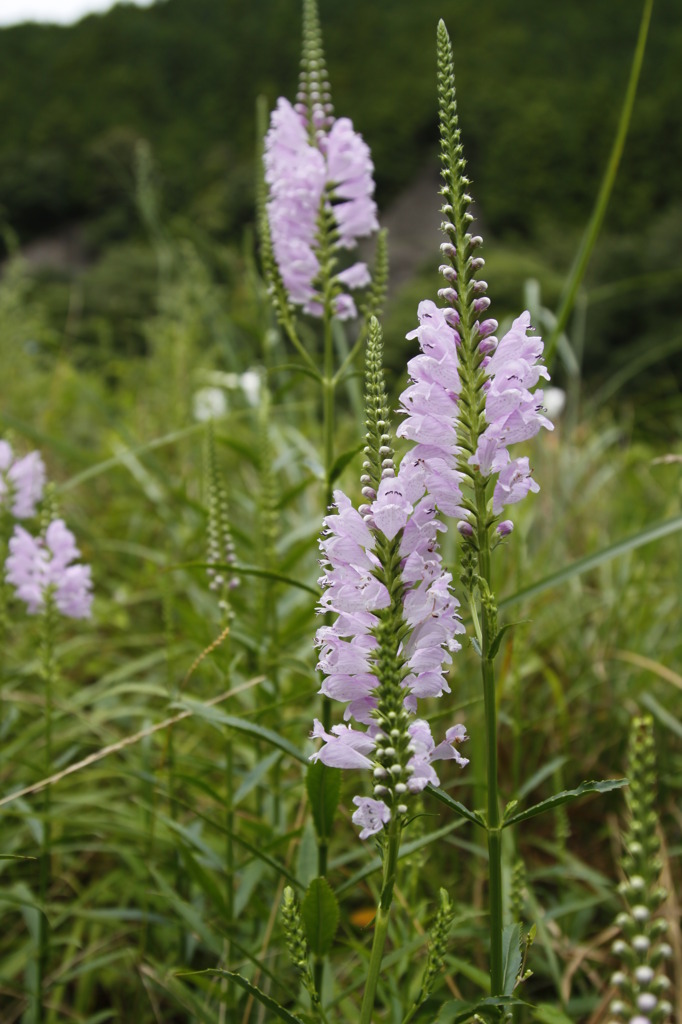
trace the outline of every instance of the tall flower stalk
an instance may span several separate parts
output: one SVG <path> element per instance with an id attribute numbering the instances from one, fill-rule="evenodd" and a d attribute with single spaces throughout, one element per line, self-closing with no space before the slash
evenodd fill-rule
<path id="1" fill-rule="evenodd" d="M 443 230 L 447 239 L 441 246 L 445 284 L 438 295 L 446 304 L 442 309 L 429 299 L 418 306 L 419 327 L 406 337 L 417 338 L 422 352 L 407 364 L 412 383 L 402 394 L 401 405 L 405 418 L 397 433 L 416 443 L 407 457 L 415 475 L 442 514 L 456 518 L 463 545 L 461 582 L 467 590 L 480 658 L 485 712 L 489 886 L 491 995 L 503 993 L 504 971 L 502 951 L 503 909 L 501 858 L 501 824 L 498 786 L 496 689 L 494 659 L 500 641 L 492 572 L 492 551 L 513 529 L 512 521 L 501 517 L 505 507 L 540 489 L 532 478 L 528 457 L 511 457 L 507 447 L 553 426 L 542 412 L 542 391 L 532 391 L 547 372 L 541 362 L 542 340 L 528 335 L 530 316 L 524 312 L 500 341 L 494 336 L 498 322 L 484 317 L 490 304 L 486 282 L 478 276 L 485 262 L 477 253 L 483 239 L 471 233 L 471 199 L 458 121 L 452 48 L 444 22 L 440 21 L 437 32 L 439 114 L 443 187 Z"/>
<path id="2" fill-rule="evenodd" d="M 373 282 L 367 264 L 358 261 L 342 267 L 358 239 L 371 235 L 378 227 L 372 164 L 369 149 L 348 118 L 334 116 L 316 0 L 303 0 L 303 30 L 301 72 L 295 105 L 285 98 L 279 99 L 263 143 L 264 180 L 259 195 L 259 219 L 263 264 L 277 318 L 302 360 L 305 371 L 319 383 L 321 397 L 325 509 L 331 505 L 336 451 L 336 391 L 348 365 L 357 350 L 361 337 L 347 359 L 337 367 L 333 322 L 351 320 L 358 316 L 356 297 L 369 287 L 362 311 L 375 311 L 381 305 L 386 275 L 385 235 L 377 246 L 377 273 Z M 299 338 L 296 311 L 301 311 L 322 324 L 321 366 Z M 328 837 L 318 833 L 318 876 L 326 875 Z M 323 728 L 331 729 L 332 712 L 329 698 L 323 695 L 321 713 Z"/>
<path id="3" fill-rule="evenodd" d="M 298 95 L 294 106 L 286 98 L 279 98 L 265 139 L 264 160 L 266 191 L 261 219 L 264 264 L 278 317 L 307 367 L 320 382 L 322 397 L 324 459 L 327 485 L 327 505 L 331 499 L 331 474 L 335 459 L 335 394 L 339 379 L 335 364 L 333 320 L 351 320 L 359 315 L 354 294 L 373 283 L 366 262 L 356 262 L 342 269 L 338 266 L 345 253 L 355 248 L 358 239 L 369 236 L 378 228 L 370 150 L 347 117 L 334 117 L 316 1 L 304 0 L 302 61 Z M 299 339 L 293 310 L 298 309 L 322 322 L 322 367 L 317 365 Z"/>
<path id="4" fill-rule="evenodd" d="M 16 597 L 25 603 L 29 614 L 40 616 L 40 674 L 44 689 L 44 777 L 49 778 L 53 769 L 52 740 L 53 718 L 53 698 L 58 676 L 55 648 L 59 614 L 76 619 L 88 618 L 91 614 L 92 594 L 90 567 L 77 562 L 80 555 L 73 535 L 62 519 L 55 518 L 51 496 L 47 498 L 42 534 L 36 538 L 22 527 L 16 526 L 9 544 L 9 553 L 5 566 L 7 582 L 15 588 Z M 44 789 L 43 818 L 39 863 L 39 894 L 41 909 L 39 920 L 37 965 L 35 995 L 35 1021 L 44 1021 L 44 990 L 50 951 L 50 937 L 46 906 L 52 878 L 52 824 L 50 786 Z"/>
<path id="5" fill-rule="evenodd" d="M 354 719 L 363 729 L 340 723 L 328 731 L 316 720 L 312 735 L 324 743 L 311 759 L 341 769 L 359 768 L 372 772 L 372 796 L 356 795 L 353 822 L 360 827 L 361 840 L 378 834 L 382 857 L 382 882 L 360 1024 L 370 1024 L 389 923 L 401 838 L 409 816 L 411 798 L 438 779 L 432 762 L 450 758 L 466 765 L 456 746 L 467 737 L 463 725 L 449 727 L 443 741 L 436 746 L 428 722 L 415 717 L 418 697 L 437 696 L 449 690 L 446 675 L 452 653 L 461 647 L 455 636 L 463 632 L 456 599 L 449 588 L 453 577 L 443 570 L 436 538 L 441 526 L 409 459 L 396 472 L 382 368 L 382 337 L 376 318 L 370 324 L 367 359 L 367 442 L 362 476 L 364 504 L 357 510 L 343 491 L 334 492 L 334 511 L 326 517 L 321 547 L 324 571 L 321 610 L 336 615 L 332 625 L 324 625 L 317 631 L 321 670 L 325 677 L 321 693 L 346 705 L 344 719 Z"/>

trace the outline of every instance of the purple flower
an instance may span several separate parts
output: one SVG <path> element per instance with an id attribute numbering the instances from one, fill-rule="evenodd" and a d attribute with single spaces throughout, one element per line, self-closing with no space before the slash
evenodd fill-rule
<path id="1" fill-rule="evenodd" d="M 484 477 L 499 472 L 498 482 L 494 491 L 493 512 L 498 515 L 504 506 L 520 500 L 531 490 L 536 492 L 540 488 L 531 480 L 527 459 L 510 461 L 507 445 L 530 439 L 542 428 L 553 430 L 553 423 L 542 414 L 543 390 L 532 391 L 541 378 L 550 379 L 547 370 L 539 361 L 544 350 L 541 339 L 527 336 L 530 325 L 530 314 L 526 311 L 517 318 L 490 356 L 486 355 L 482 363 L 488 378 L 485 385 L 485 418 L 488 425 L 480 436 L 477 450 L 469 459 L 470 465 L 477 466 Z M 487 339 L 487 346 L 494 339 Z"/>
<path id="2" fill-rule="evenodd" d="M 375 203 L 372 197 L 374 192 L 373 167 L 369 148 L 360 135 L 354 131 L 352 123 L 349 118 L 339 118 L 333 124 L 326 141 L 327 181 L 332 186 L 335 201 L 332 209 L 339 231 L 339 245 L 343 248 L 352 249 L 359 238 L 368 236 L 378 229 Z"/>
<path id="3" fill-rule="evenodd" d="M 354 812 L 352 819 L 355 824 L 361 827 L 360 838 L 364 840 L 371 836 L 376 834 L 390 821 L 391 815 L 390 808 L 382 801 L 366 797 L 356 797 L 352 800 L 358 809 Z"/>
<path id="4" fill-rule="evenodd" d="M 317 284 L 321 269 L 318 254 L 319 219 L 324 208 L 330 211 L 338 231 L 337 248 L 352 249 L 359 238 L 367 236 L 378 228 L 374 193 L 373 170 L 369 149 L 348 118 L 324 118 L 324 124 L 315 134 L 315 143 L 311 143 L 303 107 L 296 109 L 284 98 L 279 98 L 265 141 L 265 178 L 269 191 L 267 209 L 274 256 L 291 301 L 312 316 L 322 316 L 325 307 Z M 342 287 L 353 290 L 370 284 L 370 275 L 365 263 L 356 263 L 334 277 L 339 291 L 334 300 L 334 313 L 340 319 L 355 318 L 357 311 L 354 300 Z"/>
<path id="5" fill-rule="evenodd" d="M 402 589 L 401 614 L 405 635 L 397 650 L 400 675 L 396 694 L 407 722 L 416 709 L 418 697 L 434 697 L 450 691 L 446 676 L 452 653 L 461 647 L 455 636 L 465 631 L 458 614 L 459 603 L 450 590 L 452 576 L 443 569 L 437 546 L 437 534 L 443 528 L 425 491 L 423 467 L 405 459 L 397 476 L 387 466 L 376 497 L 362 515 L 341 490 L 334 493 L 335 509 L 325 520 L 321 546 L 323 568 L 321 610 L 337 613 L 335 624 L 319 627 L 315 640 L 320 650 L 318 667 L 325 677 L 320 693 L 347 704 L 344 716 L 368 727 L 364 730 L 337 724 L 328 734 L 316 720 L 312 735 L 324 744 L 311 758 L 333 767 L 374 769 L 376 800 L 357 798 L 353 821 L 362 826 L 361 839 L 377 833 L 390 818 L 390 801 L 395 798 L 398 813 L 404 813 L 403 794 L 419 792 L 428 782 L 439 783 L 430 762 L 447 757 L 466 764 L 453 746 L 467 737 L 461 725 L 447 731 L 444 742 L 436 746 L 427 722 L 416 718 L 406 730 L 404 754 L 392 750 L 393 733 L 381 718 L 380 705 L 383 682 L 378 662 L 382 655 L 380 639 L 381 614 L 391 606 L 391 595 L 382 579 L 381 553 L 388 542 L 396 545 Z M 388 778 L 394 790 L 383 784 Z M 390 771 L 382 766 L 389 761 Z"/>
<path id="6" fill-rule="evenodd" d="M 461 488 L 466 465 L 474 466 L 484 477 L 498 475 L 493 496 L 493 513 L 498 516 L 504 507 L 520 500 L 529 492 L 540 489 L 532 479 L 527 459 L 512 460 L 506 446 L 531 438 L 542 428 L 553 429 L 552 423 L 542 413 L 542 390 L 531 391 L 548 373 L 540 361 L 543 349 L 541 339 L 528 336 L 530 317 L 527 311 L 515 320 L 510 330 L 499 343 L 490 333 L 498 326 L 492 319 L 474 325 L 474 336 L 479 338 L 478 349 L 483 355 L 480 366 L 487 376 L 483 385 L 484 421 L 482 425 L 468 423 L 463 432 L 460 417 L 461 392 L 459 316 L 453 308 L 440 308 L 427 299 L 418 306 L 419 327 L 407 334 L 408 340 L 417 337 L 422 353 L 409 361 L 408 369 L 412 382 L 401 395 L 401 410 L 406 416 L 396 433 L 414 442 L 414 449 L 405 457 L 422 466 L 425 489 L 443 514 L 462 519 L 466 515 Z M 476 452 L 467 458 L 462 444 L 463 434 L 473 432 L 476 439 L 468 450 Z M 448 287 L 446 298 L 456 302 L 457 294 Z M 440 269 L 452 277 L 453 269 L 445 266 Z M 464 526 L 460 532 L 469 535 Z M 477 282 L 481 289 L 486 282 Z"/>
<path id="7" fill-rule="evenodd" d="M 444 514 L 463 519 L 467 512 L 462 506 L 461 483 L 464 475 L 457 468 L 457 457 L 461 452 L 457 437 L 458 396 L 461 386 L 458 369 L 457 349 L 460 335 L 452 324 L 452 310 L 438 308 L 431 300 L 419 303 L 418 313 L 420 326 L 406 335 L 408 339 L 418 338 L 422 353 L 408 361 L 408 372 L 413 383 L 401 394 L 401 410 L 406 416 L 396 433 L 414 442 L 414 448 L 402 459 L 401 472 L 411 471 L 414 494 L 427 492 Z"/>
<path id="8" fill-rule="evenodd" d="M 56 607 L 63 615 L 73 618 L 87 618 L 91 615 L 92 593 L 91 571 L 89 566 L 73 564 L 80 555 L 73 535 L 60 518 L 51 522 L 45 532 L 45 537 L 35 538 L 20 526 L 16 526 L 9 543 L 9 555 L 6 561 L 6 578 L 16 589 L 17 597 L 26 603 L 29 614 L 36 614 L 44 608 L 47 595 L 51 593 Z"/>
<path id="9" fill-rule="evenodd" d="M 46 475 L 45 466 L 39 453 L 34 451 L 20 459 L 15 459 L 12 449 L 8 442 L 1 440 L 0 445 L 0 502 L 8 501 L 12 515 L 20 519 L 29 518 L 35 515 L 37 504 L 41 501 Z"/>
<path id="10" fill-rule="evenodd" d="M 271 119 L 271 125 L 265 140 L 265 179 L 270 191 L 270 196 L 267 206 L 274 253 L 285 286 L 293 303 L 301 305 L 306 309 L 318 296 L 312 284 L 320 272 L 319 262 L 315 253 L 317 225 L 325 186 L 326 172 L 324 157 L 318 149 L 310 145 L 304 121 L 287 100 L 281 97 Z"/>

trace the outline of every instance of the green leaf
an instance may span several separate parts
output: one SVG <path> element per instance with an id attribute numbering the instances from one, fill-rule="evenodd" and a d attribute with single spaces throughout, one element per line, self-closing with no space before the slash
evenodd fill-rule
<path id="1" fill-rule="evenodd" d="M 206 569 L 210 568 L 217 569 L 224 569 L 237 576 L 252 576 L 267 579 L 273 582 L 282 583 L 309 593 L 318 598 L 320 594 L 320 590 L 302 580 L 255 566 L 235 564 L 219 563 L 189 562 L 187 563 L 177 563 L 169 567 L 169 571 L 175 571 L 183 569 Z"/>
<path id="2" fill-rule="evenodd" d="M 339 800 L 341 784 L 341 770 L 332 768 L 319 761 L 310 764 L 306 776 L 306 786 L 313 819 L 318 837 L 327 838 L 331 836 L 334 819 Z"/>
<path id="3" fill-rule="evenodd" d="M 621 779 L 594 781 L 584 781 L 576 789 L 564 791 L 506 819 L 503 823 L 503 828 L 531 818 L 590 793 L 605 793 L 622 787 L 628 784 L 628 779 Z"/>
<path id="4" fill-rule="evenodd" d="M 539 1004 L 534 1009 L 533 1016 L 535 1021 L 539 1024 L 574 1024 L 571 1020 L 562 1010 L 551 1004 Z"/>
<path id="5" fill-rule="evenodd" d="M 234 982 L 245 990 L 286 1024 L 304 1024 L 301 1020 L 272 998 L 239 974 L 215 968 L 194 972 L 183 972 L 179 976 L 210 974 L 223 977 Z"/>
<path id="6" fill-rule="evenodd" d="M 484 828 L 486 827 L 485 821 L 479 812 L 469 810 L 465 805 L 451 797 L 444 791 L 429 784 L 426 789 L 439 800 L 460 816 L 477 825 Z"/>
<path id="7" fill-rule="evenodd" d="M 526 621 L 528 620 L 521 620 L 521 621 L 508 623 L 503 626 L 498 632 L 492 642 L 488 656 L 491 660 L 495 658 L 499 650 L 503 638 L 506 632 L 514 627 L 514 626 L 522 624 L 522 621 Z"/>
<path id="8" fill-rule="evenodd" d="M 304 764 L 308 763 L 307 757 L 285 738 L 272 730 L 253 722 L 223 713 L 214 707 L 207 707 L 203 702 L 187 699 L 175 702 L 172 707 L 191 711 L 193 715 L 217 725 L 225 725 L 237 731 L 252 735 L 282 750 L 290 756 Z"/>
<path id="9" fill-rule="evenodd" d="M 301 914 L 309 947 L 314 956 L 324 956 L 330 951 L 339 921 L 339 911 L 337 899 L 325 877 L 318 877 L 310 883 L 301 905 Z"/>
<path id="10" fill-rule="evenodd" d="M 500 1018 L 499 1010 L 502 1006 L 506 1009 L 516 1006 L 529 1006 L 526 1002 L 517 998 L 509 996 L 499 996 L 497 997 L 486 997 L 473 1003 L 460 1000 L 449 1001 L 442 1007 L 439 1015 L 436 1020 L 436 1024 L 467 1024 L 473 1015 L 477 1014 L 486 1020 L 499 1022 Z"/>
<path id="11" fill-rule="evenodd" d="M 334 462 L 329 472 L 329 485 L 333 484 L 338 478 L 349 463 L 354 459 L 357 454 L 363 450 L 364 443 L 354 447 L 339 455 Z"/>
<path id="12" fill-rule="evenodd" d="M 511 995 L 515 987 L 522 962 L 521 945 L 521 926 L 517 923 L 505 926 L 503 932 L 503 957 L 504 973 L 503 990 L 505 995 Z"/>
<path id="13" fill-rule="evenodd" d="M 554 588 L 574 577 L 585 573 L 617 557 L 676 532 L 682 530 L 682 514 L 655 524 L 602 550 L 578 560 L 560 570 L 498 602 L 498 609 L 501 610 L 528 599 L 533 598 L 546 591 Z"/>

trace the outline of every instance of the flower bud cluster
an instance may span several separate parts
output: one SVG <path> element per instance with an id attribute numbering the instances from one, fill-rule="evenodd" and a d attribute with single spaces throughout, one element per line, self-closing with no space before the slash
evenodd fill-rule
<path id="1" fill-rule="evenodd" d="M 471 488 L 478 477 L 494 485 L 486 521 L 459 531 L 472 545 L 487 543 L 481 533 L 493 527 L 503 508 L 540 489 L 532 478 L 528 458 L 511 458 L 507 446 L 530 438 L 542 428 L 554 429 L 542 411 L 543 392 L 534 389 L 541 377 L 548 379 L 547 369 L 541 364 L 542 340 L 526 336 L 531 324 L 527 311 L 517 318 L 501 342 L 496 339 L 497 321 L 483 318 L 490 304 L 487 282 L 478 276 L 485 263 L 476 253 L 483 239 L 471 233 L 471 199 L 458 121 L 451 45 L 442 21 L 438 30 L 438 80 L 444 205 L 442 228 L 448 240 L 440 245 L 444 261 L 439 268 L 447 285 L 437 293 L 446 306 L 440 308 L 430 301 L 421 302 L 418 309 L 419 327 L 406 336 L 418 339 L 422 353 L 408 364 L 412 384 L 401 396 L 402 410 L 407 416 L 398 433 L 414 440 L 425 461 L 434 456 L 458 482 L 447 498 L 443 498 L 441 476 L 427 478 L 427 490 L 444 514 L 476 522 L 481 510 L 461 487 Z M 509 519 L 498 525 L 498 539 L 508 535 L 514 527 Z"/>
<path id="2" fill-rule="evenodd" d="M 455 907 L 445 889 L 440 888 L 440 903 L 436 918 L 429 934 L 429 951 L 423 979 L 419 1002 L 426 998 L 432 990 L 435 981 L 442 969 L 446 954 L 448 937 L 455 915 Z"/>
<path id="3" fill-rule="evenodd" d="M 230 614 L 229 592 L 237 588 L 240 582 L 238 577 L 225 570 L 236 562 L 236 555 L 229 521 L 227 499 L 224 484 L 217 465 L 213 432 L 210 423 L 207 441 L 207 465 L 206 470 L 208 490 L 207 559 L 208 566 L 209 588 L 218 595 L 221 611 L 226 615 Z"/>
<path id="4" fill-rule="evenodd" d="M 612 952 L 622 965 L 612 974 L 611 981 L 618 993 L 610 1005 L 613 1023 L 620 1021 L 659 1024 L 670 1020 L 672 1007 L 667 995 L 671 983 L 665 973 L 665 962 L 673 953 L 665 939 L 667 920 L 656 915 L 666 898 L 666 890 L 658 884 L 662 864 L 659 857 L 660 843 L 657 835 L 655 754 L 652 718 L 646 716 L 634 720 L 630 740 L 630 787 L 628 795 L 630 818 L 622 864 L 626 878 L 619 888 L 627 907 L 615 920 L 623 935 L 612 944 Z"/>
<path id="5" fill-rule="evenodd" d="M 284 889 L 281 907 L 282 921 L 287 949 L 291 962 L 300 976 L 301 980 L 314 1002 L 319 1002 L 309 962 L 308 948 L 302 923 L 300 909 L 292 888 L 288 886 Z"/>

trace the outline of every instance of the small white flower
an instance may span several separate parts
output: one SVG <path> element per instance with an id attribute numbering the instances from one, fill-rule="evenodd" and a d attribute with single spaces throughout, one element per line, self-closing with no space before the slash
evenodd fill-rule
<path id="1" fill-rule="evenodd" d="M 195 392 L 193 398 L 193 408 L 194 418 L 200 422 L 204 422 L 214 419 L 221 419 L 227 412 L 227 400 L 223 390 L 216 387 L 204 387 Z"/>

